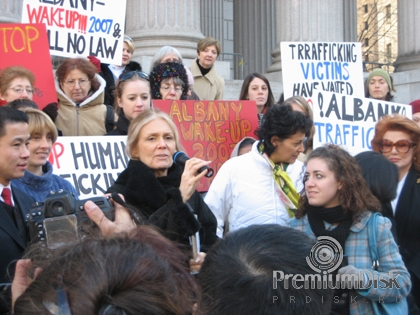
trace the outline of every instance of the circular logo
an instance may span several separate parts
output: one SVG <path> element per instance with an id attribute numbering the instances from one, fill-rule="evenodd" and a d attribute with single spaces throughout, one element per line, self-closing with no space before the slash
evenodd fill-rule
<path id="1" fill-rule="evenodd" d="M 312 247 L 309 257 L 306 257 L 307 262 L 310 267 L 315 271 L 319 273 L 322 272 L 325 274 L 330 273 L 335 270 L 340 266 L 343 259 L 343 250 L 339 242 L 332 237 L 326 236 L 320 236 L 317 243 Z"/>

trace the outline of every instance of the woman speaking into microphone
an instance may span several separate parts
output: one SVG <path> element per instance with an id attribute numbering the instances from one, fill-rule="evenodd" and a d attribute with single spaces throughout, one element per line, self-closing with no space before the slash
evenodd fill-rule
<path id="1" fill-rule="evenodd" d="M 175 152 L 183 150 L 180 144 L 178 132 L 175 125 L 168 115 L 157 109 L 148 109 L 139 114 L 130 124 L 127 137 L 127 153 L 130 158 L 127 168 L 121 173 L 114 185 L 109 188 L 107 192 L 117 192 L 122 194 L 128 204 L 134 206 L 139 215 L 144 218 L 145 222 L 159 228 L 164 236 L 181 244 L 191 246 L 189 238 L 199 232 L 200 248 L 205 252 L 219 239 L 216 235 L 217 222 L 215 217 L 196 190 L 197 183 L 208 173 L 208 167 L 200 172 L 197 171 L 206 166 L 210 163 L 193 157 L 187 160 L 183 169 L 172 160 Z"/>

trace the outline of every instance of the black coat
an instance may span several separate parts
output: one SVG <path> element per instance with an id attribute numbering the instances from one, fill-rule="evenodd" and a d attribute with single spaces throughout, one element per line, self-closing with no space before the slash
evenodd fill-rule
<path id="1" fill-rule="evenodd" d="M 395 219 L 400 249 L 400 252 L 407 268 L 411 274 L 413 285 L 413 295 L 418 299 L 420 299 L 420 235 L 419 231 L 420 225 L 420 176 L 412 166 L 407 175 L 406 180 L 399 197 L 395 213 Z M 420 300 L 418 300 L 416 304 L 420 305 Z"/>
<path id="2" fill-rule="evenodd" d="M 126 135 L 128 134 L 128 130 L 130 123 L 130 122 L 125 116 L 123 112 L 119 115 L 119 116 L 118 120 L 116 124 L 116 128 L 110 131 L 105 135 L 108 136 L 115 136 Z"/>
<path id="3" fill-rule="evenodd" d="M 99 74 L 106 82 L 104 104 L 114 106 L 114 97 L 115 83 L 116 81 L 112 72 L 109 68 L 109 64 L 102 64 L 101 62 L 101 71 Z M 123 72 L 124 73 L 131 71 L 141 71 L 142 69 L 141 65 L 138 63 L 134 61 L 130 61 L 130 62 L 125 68 Z"/>
<path id="4" fill-rule="evenodd" d="M 114 185 L 109 188 L 107 192 L 116 192 L 120 193 L 124 196 L 127 203 L 137 208 L 141 216 L 145 217 L 147 223 L 158 227 L 167 238 L 185 245 L 189 245 L 189 237 L 199 230 L 201 250 L 205 252 L 219 239 L 216 234 L 217 220 L 197 191 L 191 197 L 187 204 L 183 203 L 181 194 L 179 187 L 182 173 L 182 169 L 174 163 L 168 171 L 168 175 L 163 177 L 156 177 L 150 169 L 144 164 L 137 160 L 130 160 L 128 166 L 120 175 Z M 198 221 L 194 218 L 196 213 Z"/>
<path id="5" fill-rule="evenodd" d="M 33 198 L 16 188 L 12 186 L 13 199 L 15 203 L 15 207 L 19 209 L 22 220 L 22 229 L 18 229 L 13 221 L 4 208 L 2 203 L 0 203 L 0 242 L 1 246 L 0 263 L 0 283 L 7 282 L 11 282 L 12 278 L 7 275 L 7 270 L 12 277 L 13 277 L 16 260 L 21 259 L 24 251 L 29 241 L 29 232 L 26 223 L 26 215 L 30 213 L 31 206 L 35 201 Z"/>

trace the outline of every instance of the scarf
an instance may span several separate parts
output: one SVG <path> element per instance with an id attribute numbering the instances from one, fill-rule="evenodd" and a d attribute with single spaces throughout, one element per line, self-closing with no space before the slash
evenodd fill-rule
<path id="1" fill-rule="evenodd" d="M 142 209 L 143 214 L 148 217 L 161 207 L 166 204 L 168 197 L 167 193 L 169 189 L 174 188 L 178 189 L 180 184 L 182 173 L 182 169 L 174 163 L 168 170 L 167 176 L 160 177 L 156 177 L 150 168 L 140 161 L 138 160 L 130 160 L 126 169 L 120 175 L 115 183 L 116 184 L 125 187 L 125 194 L 126 202 L 139 208 Z"/>
<path id="2" fill-rule="evenodd" d="M 321 236 L 327 236 L 332 237 L 338 241 L 342 247 L 344 252 L 345 247 L 345 243 L 350 232 L 350 228 L 353 221 L 350 214 L 344 214 L 343 209 L 341 205 L 331 208 L 318 207 L 314 207 L 309 205 L 308 212 L 308 220 L 312 230 L 316 237 Z M 331 224 L 338 223 L 340 224 L 333 229 L 331 230 L 326 230 L 324 222 L 325 221 Z"/>
<path id="3" fill-rule="evenodd" d="M 262 142 L 259 146 L 259 151 L 262 156 L 268 161 L 273 171 L 273 177 L 276 184 L 276 191 L 280 199 L 284 204 L 288 212 L 290 218 L 295 218 L 295 213 L 298 207 L 300 196 L 285 169 L 286 169 L 287 165 L 285 163 L 275 164 L 266 153 L 263 153 L 264 145 Z"/>
<path id="4" fill-rule="evenodd" d="M 203 76 L 204 76 L 208 73 L 209 73 L 212 67 L 211 67 L 207 69 L 201 66 L 198 59 L 196 59 L 196 62 L 202 75 Z"/>

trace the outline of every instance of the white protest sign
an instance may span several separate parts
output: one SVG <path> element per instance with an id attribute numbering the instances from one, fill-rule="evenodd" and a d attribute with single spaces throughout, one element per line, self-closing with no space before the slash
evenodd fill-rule
<path id="1" fill-rule="evenodd" d="M 343 94 L 364 97 L 364 89 L 363 68 L 360 43 L 342 42 L 281 42 L 281 54 L 283 86 L 285 100 L 290 97 L 298 95 L 311 100 L 316 91 L 326 91 Z"/>
<path id="2" fill-rule="evenodd" d="M 63 57 L 86 57 L 90 55 L 96 56 L 102 62 L 120 65 L 122 60 L 123 40 L 125 22 L 126 0 L 90 0 L 72 0 L 68 1 L 62 0 L 24 0 L 22 12 L 22 23 L 44 23 L 47 28 L 49 42 L 50 54 Z"/>
<path id="3" fill-rule="evenodd" d="M 375 125 L 382 116 L 397 113 L 412 119 L 412 109 L 410 105 L 400 104 L 372 99 L 366 98 L 361 98 L 323 91 L 317 91 L 313 98 L 313 109 L 315 132 L 313 140 L 313 147 L 315 148 L 327 143 L 332 143 L 344 146 L 350 154 L 355 155 L 364 151 L 371 150 L 371 141 L 374 136 L 375 130 Z"/>
<path id="4" fill-rule="evenodd" d="M 81 199 L 97 196 L 102 196 L 106 191 L 115 181 L 121 172 L 126 168 L 129 159 L 125 154 L 126 136 L 88 136 L 86 137 L 59 137 L 54 144 L 50 155 L 49 160 L 53 165 L 53 173 L 59 175 L 73 184 Z"/>

